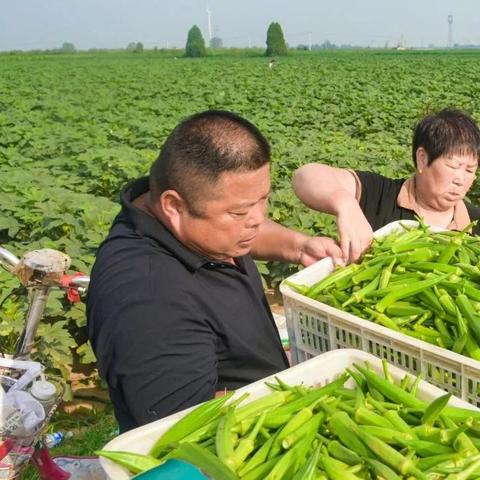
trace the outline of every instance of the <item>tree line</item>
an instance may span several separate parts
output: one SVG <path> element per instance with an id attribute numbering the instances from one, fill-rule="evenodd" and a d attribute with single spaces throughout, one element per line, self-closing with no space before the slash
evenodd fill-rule
<path id="1" fill-rule="evenodd" d="M 272 22 L 269 26 L 267 30 L 266 48 L 265 55 L 270 57 L 273 56 L 282 56 L 287 55 L 288 51 L 281 25 L 277 22 Z M 185 50 L 185 57 L 202 57 L 207 55 L 207 51 L 204 38 L 198 26 L 194 24 L 188 32 Z M 222 44 L 221 39 L 216 37 L 211 40 L 210 48 L 221 48 Z"/>

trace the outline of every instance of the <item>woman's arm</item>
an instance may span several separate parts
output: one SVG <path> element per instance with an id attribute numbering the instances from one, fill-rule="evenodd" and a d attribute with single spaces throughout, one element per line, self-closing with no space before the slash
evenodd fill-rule
<path id="1" fill-rule="evenodd" d="M 356 197 L 357 189 L 355 177 L 349 170 L 332 167 L 316 163 L 302 166 L 295 173 L 293 179 L 293 186 L 295 194 L 310 208 L 326 213 L 335 215 L 338 229 L 342 254 L 345 261 L 356 261 L 369 246 L 373 237 L 373 231 L 361 209 Z"/>

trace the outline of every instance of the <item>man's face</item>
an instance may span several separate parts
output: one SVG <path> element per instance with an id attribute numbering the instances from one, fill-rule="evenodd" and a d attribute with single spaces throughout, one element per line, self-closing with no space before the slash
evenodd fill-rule
<path id="1" fill-rule="evenodd" d="M 228 261 L 235 257 L 241 256 L 249 253 L 258 231 L 260 224 L 264 221 L 266 212 L 268 196 L 270 191 L 270 173 L 268 164 L 257 170 L 245 172 L 223 172 L 215 185 L 205 185 L 204 199 L 199 207 L 202 216 L 194 216 L 185 208 L 180 211 L 179 218 L 177 236 L 182 243 L 193 251 L 217 260 Z"/>

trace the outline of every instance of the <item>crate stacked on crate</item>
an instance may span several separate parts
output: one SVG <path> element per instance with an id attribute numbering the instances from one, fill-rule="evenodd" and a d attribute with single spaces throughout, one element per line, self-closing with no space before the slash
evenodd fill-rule
<path id="1" fill-rule="evenodd" d="M 448 391 L 474 405 L 480 405 L 480 362 L 468 357 L 412 337 L 400 332 L 361 318 L 355 315 L 302 295 L 289 285 L 294 284 L 310 286 L 324 278 L 333 271 L 334 267 L 331 259 L 325 259 L 289 277 L 280 287 L 283 297 L 293 365 L 297 364 L 323 352 L 343 348 L 355 348 L 368 352 L 416 375 L 422 374 L 427 381 Z M 403 227 L 415 227 L 418 222 L 395 222 L 374 233 L 376 238 L 381 238 Z"/>

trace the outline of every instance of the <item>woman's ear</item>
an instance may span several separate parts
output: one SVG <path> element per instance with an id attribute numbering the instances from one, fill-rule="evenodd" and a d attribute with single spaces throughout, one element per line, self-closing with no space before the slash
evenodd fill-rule
<path id="1" fill-rule="evenodd" d="M 416 151 L 416 165 L 418 173 L 422 174 L 422 171 L 428 167 L 428 155 L 426 151 L 423 147 L 418 147 Z"/>

